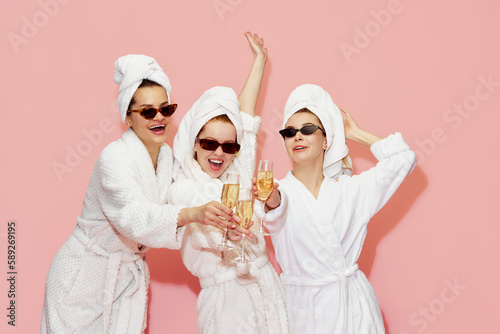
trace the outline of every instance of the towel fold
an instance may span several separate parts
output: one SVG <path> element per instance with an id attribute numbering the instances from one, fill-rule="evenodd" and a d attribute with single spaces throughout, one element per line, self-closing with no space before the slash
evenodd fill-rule
<path id="1" fill-rule="evenodd" d="M 285 106 L 283 128 L 285 126 L 289 118 L 300 109 L 306 108 L 317 116 L 323 125 L 326 133 L 327 141 L 327 149 L 324 156 L 323 171 L 325 177 L 336 178 L 343 174 L 352 175 L 352 170 L 343 164 L 343 158 L 348 156 L 348 149 L 345 140 L 344 126 L 341 111 L 333 101 L 331 97 L 324 89 L 319 86 L 311 84 L 305 84 L 296 88 L 290 95 Z"/>
<path id="2" fill-rule="evenodd" d="M 137 89 L 144 79 L 156 82 L 165 88 L 170 103 L 170 97 L 171 87 L 169 79 L 154 58 L 143 55 L 130 54 L 121 57 L 116 60 L 115 64 L 114 81 L 120 85 L 117 104 L 123 122 L 125 123 L 126 113 L 132 98 Z"/>
<path id="3" fill-rule="evenodd" d="M 206 91 L 194 104 L 182 119 L 175 137 L 173 146 L 174 154 L 174 180 L 179 170 L 184 164 L 187 156 L 194 157 L 194 146 L 197 135 L 206 123 L 213 118 L 220 115 L 227 115 L 235 127 L 237 135 L 237 142 L 242 142 L 243 129 L 238 100 L 236 93 L 231 88 L 216 86 Z"/>

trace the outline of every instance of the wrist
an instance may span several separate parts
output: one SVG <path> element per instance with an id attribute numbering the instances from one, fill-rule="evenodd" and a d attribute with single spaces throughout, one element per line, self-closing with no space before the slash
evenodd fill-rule
<path id="1" fill-rule="evenodd" d="M 281 201 L 281 196 L 279 191 L 277 191 L 277 195 L 275 200 L 267 201 L 266 201 L 265 205 L 268 210 L 272 210 L 276 208 L 280 205 Z"/>
<path id="2" fill-rule="evenodd" d="M 264 65 L 266 63 L 267 59 L 267 58 L 264 54 L 260 53 L 262 54 L 255 54 L 254 59 L 254 64 L 259 65 Z"/>
<path id="3" fill-rule="evenodd" d="M 194 208 L 182 208 L 179 213 L 177 221 L 177 226 L 180 227 L 184 226 L 190 223 L 192 220 L 191 221 L 192 210 L 194 210 Z"/>

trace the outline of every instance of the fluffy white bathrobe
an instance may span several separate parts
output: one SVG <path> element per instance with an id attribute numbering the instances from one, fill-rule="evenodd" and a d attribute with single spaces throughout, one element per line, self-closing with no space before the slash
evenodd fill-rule
<path id="1" fill-rule="evenodd" d="M 85 199 L 81 216 L 72 234 L 54 258 L 47 277 L 41 327 L 41 333 L 120 333 L 142 333 L 146 326 L 147 291 L 149 280 L 149 271 L 143 256 L 149 247 L 177 248 L 177 219 L 181 206 L 167 205 L 167 194 L 172 178 L 172 150 L 167 144 L 162 145 L 159 153 L 156 174 L 148 151 L 136 134 L 130 129 L 123 134 L 122 138 L 108 145 L 102 152 L 93 170 Z"/>
<path id="2" fill-rule="evenodd" d="M 214 227 L 193 223 L 180 229 L 179 234 L 183 234 L 181 252 L 184 264 L 189 271 L 200 279 L 201 291 L 197 302 L 198 316 L 198 326 L 200 333 L 222 334 L 229 333 L 270 333 L 275 334 L 288 333 L 288 327 L 283 287 L 277 274 L 268 258 L 265 238 L 257 234 L 254 238 L 246 238 L 246 251 L 252 262 L 248 264 L 236 264 L 232 261 L 242 253 L 240 247 L 222 253 L 216 246 L 222 241 L 222 231 Z M 202 205 L 210 201 L 220 201 L 223 183 L 220 179 L 214 179 L 203 171 L 191 153 L 186 155 L 177 176 L 169 192 L 168 203 L 192 206 Z M 240 174 L 240 182 L 250 183 L 254 172 L 256 155 L 256 138 L 260 125 L 260 119 L 241 112 L 242 134 L 238 139 L 241 149 L 230 168 L 237 169 Z"/>
<path id="3" fill-rule="evenodd" d="M 308 190 L 290 171 L 279 183 L 282 199 L 279 207 L 268 212 L 266 216 L 266 225 L 272 235 L 272 239 L 278 261 L 283 271 L 282 278 L 286 291 L 288 316 L 292 333 L 350 333 L 354 334 L 385 333 L 384 326 L 379 306 L 373 289 L 366 277 L 358 268 L 357 262 L 367 231 L 367 223 L 386 203 L 415 165 L 415 155 L 404 141 L 401 134 L 397 133 L 372 145 L 370 150 L 379 161 L 375 167 L 359 175 L 353 176 L 342 175 L 336 180 L 325 176 L 317 200 Z"/>

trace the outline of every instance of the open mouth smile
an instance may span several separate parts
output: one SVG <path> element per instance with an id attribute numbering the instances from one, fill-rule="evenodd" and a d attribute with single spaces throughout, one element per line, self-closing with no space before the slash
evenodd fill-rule
<path id="1" fill-rule="evenodd" d="M 161 135 L 165 133 L 166 126 L 163 124 L 158 124 L 147 128 L 155 134 L 157 135 Z"/>

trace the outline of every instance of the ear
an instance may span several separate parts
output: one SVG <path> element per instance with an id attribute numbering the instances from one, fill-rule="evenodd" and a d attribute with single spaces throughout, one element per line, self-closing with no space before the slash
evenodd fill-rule
<path id="1" fill-rule="evenodd" d="M 132 123 L 130 117 L 130 115 L 127 115 L 125 119 L 125 124 L 130 127 L 132 127 Z"/>
<path id="2" fill-rule="evenodd" d="M 326 151 L 328 147 L 326 137 L 324 140 L 323 146 L 323 150 Z"/>

